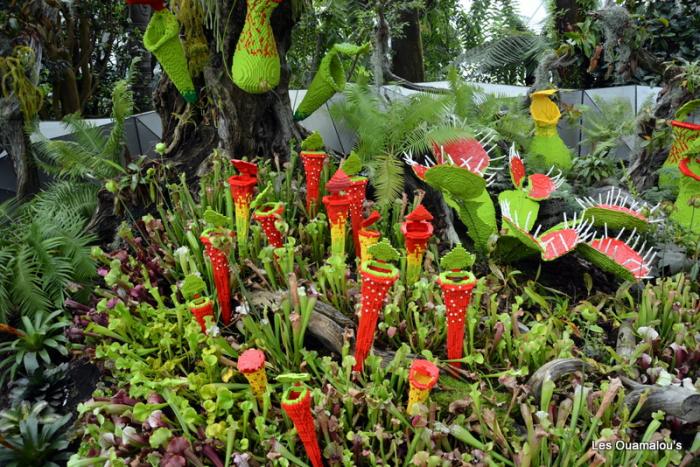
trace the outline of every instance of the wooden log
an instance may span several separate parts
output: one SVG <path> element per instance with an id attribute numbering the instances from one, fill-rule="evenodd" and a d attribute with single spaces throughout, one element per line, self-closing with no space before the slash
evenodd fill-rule
<path id="1" fill-rule="evenodd" d="M 648 397 L 638 413 L 636 418 L 649 419 L 654 412 L 661 410 L 667 415 L 676 417 L 685 422 L 690 423 L 700 422 L 700 392 L 682 386 L 672 385 L 664 386 L 640 384 L 626 377 L 621 377 L 622 382 L 632 390 L 625 397 L 625 402 L 631 412 L 636 407 L 643 393 L 648 392 Z"/>
<path id="2" fill-rule="evenodd" d="M 562 358 L 550 361 L 539 368 L 530 378 L 527 383 L 535 400 L 539 400 L 542 389 L 542 384 L 547 380 L 555 381 L 560 378 L 578 371 L 584 371 L 592 369 L 590 365 L 582 360 L 575 358 Z"/>

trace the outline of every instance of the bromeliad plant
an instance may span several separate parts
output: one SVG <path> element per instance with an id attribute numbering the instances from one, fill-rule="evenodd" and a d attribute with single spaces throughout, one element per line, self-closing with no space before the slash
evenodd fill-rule
<path id="1" fill-rule="evenodd" d="M 458 360 L 462 358 L 463 352 L 466 314 L 472 297 L 472 291 L 476 284 L 476 278 L 468 269 L 473 265 L 475 258 L 459 245 L 441 259 L 440 266 L 443 271 L 439 276 L 437 282 L 440 287 L 446 309 L 447 331 L 447 359 L 452 360 Z M 452 361 L 451 366 L 460 367 L 461 363 L 457 361 Z"/>
<path id="2" fill-rule="evenodd" d="M 361 283 L 361 296 L 360 313 L 355 346 L 355 362 L 354 371 L 362 371 L 365 360 L 370 353 L 379 316 L 389 290 L 397 280 L 399 276 L 399 270 L 389 261 L 396 261 L 400 258 L 398 253 L 386 239 L 368 248 L 369 253 L 373 259 L 363 262 L 360 267 Z"/>

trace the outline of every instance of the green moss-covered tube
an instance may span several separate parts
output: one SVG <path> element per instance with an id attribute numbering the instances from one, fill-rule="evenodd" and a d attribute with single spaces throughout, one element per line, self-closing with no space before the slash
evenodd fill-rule
<path id="1" fill-rule="evenodd" d="M 157 58 L 164 71 L 187 102 L 192 103 L 196 101 L 197 95 L 190 74 L 184 48 L 179 37 L 180 25 L 173 13 L 168 8 L 154 12 L 145 32 L 143 41 L 145 48 Z"/>
<path id="2" fill-rule="evenodd" d="M 244 25 L 238 41 L 233 59 L 232 70 L 233 82 L 244 91 L 251 94 L 261 94 L 269 91 L 277 86 L 280 80 L 280 60 L 274 35 L 270 22 L 271 12 L 284 0 L 247 0 L 247 11 Z"/>

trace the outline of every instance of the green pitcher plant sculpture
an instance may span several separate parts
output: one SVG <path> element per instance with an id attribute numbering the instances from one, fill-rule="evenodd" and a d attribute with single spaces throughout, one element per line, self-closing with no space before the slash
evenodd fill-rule
<path id="1" fill-rule="evenodd" d="M 659 174 L 659 187 L 664 188 L 677 188 L 682 178 L 679 167 L 680 162 L 684 159 L 684 154 L 688 149 L 689 145 L 700 136 L 700 124 L 685 121 L 689 115 L 700 108 L 700 99 L 696 99 L 688 102 L 680 107 L 675 114 L 675 119 L 671 121 L 673 140 L 668 156 Z"/>
<path id="2" fill-rule="evenodd" d="M 244 91 L 251 94 L 260 94 L 273 90 L 280 82 L 280 60 L 274 35 L 270 21 L 270 17 L 273 11 L 284 0 L 246 0 L 247 11 L 243 28 L 237 43 L 233 59 L 232 68 L 233 82 Z"/>
<path id="3" fill-rule="evenodd" d="M 678 196 L 674 204 L 674 210 L 670 218 L 690 230 L 694 235 L 700 235 L 700 157 L 690 156 L 682 160 L 679 165 L 679 169 L 682 175 L 679 192 Z"/>
<path id="4" fill-rule="evenodd" d="M 294 121 L 304 120 L 331 98 L 335 93 L 344 91 L 346 83 L 346 73 L 342 62 L 340 56 L 344 55 L 352 57 L 357 56 L 368 51 L 370 46 L 369 43 L 359 46 L 347 43 L 341 43 L 333 45 L 320 62 L 319 68 L 310 84 L 302 101 L 294 113 Z"/>
<path id="5" fill-rule="evenodd" d="M 530 95 L 531 99 L 530 111 L 535 124 L 535 134 L 530 142 L 529 149 L 530 154 L 541 160 L 541 165 L 545 167 L 554 166 L 567 173 L 573 165 L 571 152 L 559 135 L 557 125 L 561 117 L 561 113 L 557 105 L 551 99 L 558 89 L 548 89 L 534 92 Z"/>
<path id="6" fill-rule="evenodd" d="M 166 74 L 186 101 L 192 103 L 196 101 L 197 95 L 191 76 L 184 48 L 180 38 L 180 25 L 175 16 L 170 10 L 166 8 L 162 0 L 127 0 L 128 4 L 150 5 L 154 11 L 143 37 L 144 47 L 155 56 Z"/>

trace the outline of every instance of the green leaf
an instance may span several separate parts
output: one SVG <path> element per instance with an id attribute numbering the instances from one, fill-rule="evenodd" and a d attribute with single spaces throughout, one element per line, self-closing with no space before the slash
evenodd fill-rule
<path id="1" fill-rule="evenodd" d="M 204 212 L 203 216 L 206 222 L 211 225 L 215 227 L 226 227 L 230 226 L 230 220 L 225 216 L 210 208 L 209 208 Z"/>
<path id="2" fill-rule="evenodd" d="M 462 245 L 458 245 L 441 258 L 440 264 L 441 268 L 445 270 L 465 269 L 471 267 L 475 261 L 475 256 L 462 247 Z"/>
<path id="3" fill-rule="evenodd" d="M 167 428 L 161 427 L 154 431 L 151 435 L 149 439 L 149 443 L 151 447 L 155 449 L 160 447 L 166 444 L 172 438 L 173 434 L 171 430 Z"/>
<path id="4" fill-rule="evenodd" d="M 355 151 L 351 151 L 351 152 L 347 159 L 342 164 L 341 168 L 349 177 L 358 173 L 362 170 L 362 164 L 361 160 Z"/>
<path id="5" fill-rule="evenodd" d="M 393 261 L 397 261 L 400 257 L 398 252 L 391 244 L 388 239 L 384 238 L 383 240 L 369 247 L 368 251 L 371 256 L 379 260 L 388 262 Z"/>
<path id="6" fill-rule="evenodd" d="M 197 294 L 202 295 L 206 290 L 206 284 L 204 280 L 199 276 L 195 274 L 188 274 L 185 278 L 181 287 L 181 291 L 186 300 L 192 300 Z"/>
<path id="7" fill-rule="evenodd" d="M 453 197 L 466 200 L 475 198 L 485 191 L 486 183 L 482 177 L 473 173 L 467 169 L 448 165 L 438 165 L 426 170 L 425 177 L 426 182 L 432 186 L 445 192 L 446 191 Z"/>
<path id="8" fill-rule="evenodd" d="M 305 139 L 301 144 L 301 151 L 322 151 L 324 148 L 324 143 L 323 139 L 318 131 L 315 131 Z"/>

